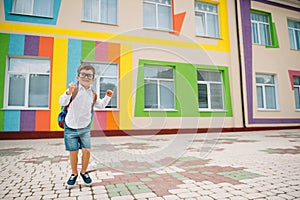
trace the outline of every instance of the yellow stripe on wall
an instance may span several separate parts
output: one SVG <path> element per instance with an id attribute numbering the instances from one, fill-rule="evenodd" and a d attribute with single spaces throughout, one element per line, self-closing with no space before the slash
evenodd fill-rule
<path id="1" fill-rule="evenodd" d="M 218 46 L 219 46 L 221 51 L 224 51 L 229 52 L 230 50 L 230 41 L 229 32 L 228 17 L 228 13 L 227 0 L 223 0 L 222 3 L 219 3 L 219 10 L 220 30 L 220 34 L 222 38 L 222 39 L 218 41 Z"/>
<path id="2" fill-rule="evenodd" d="M 120 52 L 120 77 L 119 84 L 120 98 L 118 99 L 122 99 L 120 102 L 120 123 L 119 127 L 121 130 L 132 129 L 132 96 L 134 95 L 132 89 L 133 88 L 132 83 L 133 79 L 132 70 L 132 46 L 130 45 L 121 45 Z"/>
<path id="3" fill-rule="evenodd" d="M 183 48 L 194 48 L 199 49 L 216 51 L 225 52 L 229 52 L 229 41 L 227 23 L 228 19 L 227 17 L 226 4 L 220 4 L 222 12 L 220 15 L 220 20 L 222 21 L 221 30 L 222 31 L 221 35 L 222 39 L 218 39 L 218 45 L 208 44 L 201 44 L 193 42 L 189 42 L 163 39 L 135 36 L 108 33 L 69 29 L 37 25 L 17 24 L 13 24 L 5 22 L 0 23 L 0 31 L 4 31 L 20 33 L 48 35 L 56 37 L 69 37 L 88 38 L 94 39 L 105 40 L 112 40 L 122 42 L 131 42 L 136 43 L 157 45 L 168 46 L 173 46 Z M 223 32 L 226 31 L 226 33 Z"/>
<path id="4" fill-rule="evenodd" d="M 54 45 L 53 60 L 51 78 L 52 83 L 51 88 L 51 115 L 50 130 L 53 131 L 62 130 L 58 125 L 57 121 L 57 117 L 60 111 L 61 111 L 61 107 L 59 104 L 59 99 L 60 95 L 64 93 L 66 90 L 67 67 L 68 51 L 68 39 L 64 38 L 54 38 Z"/>

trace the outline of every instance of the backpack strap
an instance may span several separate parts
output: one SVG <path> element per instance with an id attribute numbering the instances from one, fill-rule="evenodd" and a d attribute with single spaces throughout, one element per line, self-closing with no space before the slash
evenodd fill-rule
<path id="1" fill-rule="evenodd" d="M 70 100 L 68 104 L 69 105 L 64 106 L 64 110 L 67 110 L 72 101 L 76 96 L 78 92 L 78 87 L 76 87 L 72 93 L 71 99 Z"/>
<path id="2" fill-rule="evenodd" d="M 94 110 L 94 106 L 97 100 L 97 95 L 93 90 L 94 97 L 92 106 L 91 110 L 92 114 Z"/>
<path id="3" fill-rule="evenodd" d="M 94 96 L 93 105 L 94 106 L 97 100 L 97 94 L 93 91 Z"/>

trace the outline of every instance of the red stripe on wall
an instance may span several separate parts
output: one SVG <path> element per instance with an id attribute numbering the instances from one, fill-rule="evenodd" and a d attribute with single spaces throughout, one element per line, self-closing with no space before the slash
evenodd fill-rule
<path id="1" fill-rule="evenodd" d="M 41 56 L 49 57 L 50 59 L 50 73 L 52 72 L 53 54 L 53 46 L 54 38 L 48 37 L 40 37 L 39 48 L 38 55 Z M 35 130 L 38 131 L 49 131 L 50 129 L 50 110 L 38 110 L 36 111 L 36 115 Z M 51 92 L 49 95 L 49 108 L 51 108 L 50 102 L 51 96 Z M 50 78 L 49 93 L 51 90 L 52 84 Z"/>
<path id="2" fill-rule="evenodd" d="M 106 112 L 102 111 L 98 111 L 94 112 L 94 130 L 105 130 L 106 128 L 106 123 L 107 119 L 106 121 L 107 115 L 106 117 Z"/>
<path id="3" fill-rule="evenodd" d="M 98 42 L 97 40 L 96 44 L 95 55 L 95 60 L 99 61 L 103 61 L 107 62 L 108 60 L 108 43 L 106 42 Z"/>

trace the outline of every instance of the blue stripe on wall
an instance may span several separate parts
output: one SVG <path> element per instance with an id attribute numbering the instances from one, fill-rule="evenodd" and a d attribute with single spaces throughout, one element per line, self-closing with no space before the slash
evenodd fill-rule
<path id="1" fill-rule="evenodd" d="M 10 38 L 8 54 L 15 55 L 24 55 L 24 49 L 25 37 L 24 35 L 12 34 L 11 33 Z"/>
<path id="2" fill-rule="evenodd" d="M 78 66 L 79 67 L 81 59 L 82 46 L 82 42 L 81 40 L 69 39 L 68 44 L 68 62 L 67 81 L 67 85 L 71 82 L 76 82 L 77 70 Z"/>
<path id="3" fill-rule="evenodd" d="M 4 131 L 20 131 L 20 113 L 22 112 L 15 110 L 5 110 L 4 113 Z M 11 34 L 10 37 L 9 45 L 8 50 L 8 54 L 13 55 L 20 55 L 20 56 L 24 55 L 24 49 L 25 39 L 25 35 L 13 34 Z"/>
<path id="4" fill-rule="evenodd" d="M 4 113 L 4 131 L 20 131 L 20 115 L 21 111 L 13 110 L 6 110 Z"/>
<path id="5" fill-rule="evenodd" d="M 50 24 L 55 25 L 57 21 L 58 16 L 61 3 L 61 0 L 54 0 L 53 11 L 53 17 L 42 17 L 25 15 L 15 14 L 12 13 L 12 0 L 4 0 L 5 15 L 5 19 L 8 21 L 14 21 L 25 22 L 41 24 Z"/>

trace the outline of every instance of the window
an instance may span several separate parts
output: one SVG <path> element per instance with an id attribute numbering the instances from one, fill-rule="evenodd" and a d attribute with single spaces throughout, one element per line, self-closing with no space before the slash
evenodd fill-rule
<path id="1" fill-rule="evenodd" d="M 220 72 L 204 71 L 200 71 L 200 69 L 197 73 L 198 87 L 198 105 L 199 109 L 204 110 L 222 110 L 224 109 L 223 94 L 222 77 L 222 73 Z"/>
<path id="2" fill-rule="evenodd" d="M 93 86 L 94 91 L 97 93 L 100 98 L 104 98 L 106 94 L 106 90 L 110 89 L 110 90 L 114 91 L 114 93 L 109 104 L 105 107 L 108 108 L 118 108 L 118 65 L 113 63 L 108 64 L 104 63 L 100 63 L 84 62 L 87 63 L 92 64 L 95 69 L 95 76 Z"/>
<path id="3" fill-rule="evenodd" d="M 144 28 L 148 28 L 162 30 L 166 30 L 168 31 L 172 30 L 172 17 L 171 4 L 171 0 L 163 0 L 165 1 L 159 0 L 144 0 L 144 4 L 143 2 L 144 8 L 143 18 L 144 20 Z"/>
<path id="4" fill-rule="evenodd" d="M 258 109 L 277 109 L 277 95 L 275 77 L 274 75 L 257 74 L 256 77 L 256 87 L 257 97 Z"/>
<path id="5" fill-rule="evenodd" d="M 290 43 L 290 47 L 291 49 L 300 50 L 300 22 L 292 21 L 293 20 L 288 20 L 288 30 Z"/>
<path id="6" fill-rule="evenodd" d="M 269 20 L 269 16 L 267 15 L 255 13 L 251 13 L 251 19 L 252 37 L 252 43 L 255 44 L 259 44 L 269 46 L 271 46 L 270 26 Z"/>
<path id="7" fill-rule="evenodd" d="M 173 69 L 172 67 L 150 66 L 149 65 L 144 67 L 144 108 L 147 109 L 156 109 L 160 110 L 167 109 L 175 109 L 174 81 Z"/>
<path id="8" fill-rule="evenodd" d="M 218 9 L 217 5 L 200 2 L 195 2 L 195 8 L 196 28 L 196 35 L 203 36 L 218 38 L 219 36 L 219 26 L 218 13 Z"/>
<path id="9" fill-rule="evenodd" d="M 37 57 L 36 58 L 20 57 L 9 57 L 9 64 L 7 74 L 6 89 L 7 87 L 6 103 L 7 108 L 48 108 L 49 102 L 49 85 L 50 63 L 50 59 Z"/>
<path id="10" fill-rule="evenodd" d="M 96 22 L 110 24 L 117 24 L 117 0 L 83 0 L 83 20 L 92 22 Z"/>
<path id="11" fill-rule="evenodd" d="M 294 87 L 294 92 L 296 107 L 296 109 L 300 109 L 300 77 L 293 77 Z"/>
<path id="12" fill-rule="evenodd" d="M 12 13 L 17 14 L 28 15 L 44 17 L 53 17 L 53 0 L 12 0 Z"/>

